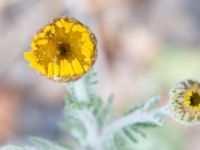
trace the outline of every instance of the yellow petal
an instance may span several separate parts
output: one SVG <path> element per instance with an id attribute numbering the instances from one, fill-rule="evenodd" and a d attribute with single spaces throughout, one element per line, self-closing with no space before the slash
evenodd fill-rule
<path id="1" fill-rule="evenodd" d="M 85 65 L 83 66 L 85 70 L 86 71 L 90 68 L 89 65 Z"/>
<path id="2" fill-rule="evenodd" d="M 57 21 L 56 24 L 57 27 L 62 28 L 63 27 L 63 23 L 61 21 Z"/>
<path id="3" fill-rule="evenodd" d="M 72 62 L 74 72 L 78 75 L 81 75 L 84 71 L 80 63 L 77 59 L 74 59 Z"/>
<path id="4" fill-rule="evenodd" d="M 90 34 L 88 32 L 84 32 L 82 35 L 81 40 L 83 42 L 87 41 L 91 39 L 90 36 Z"/>
<path id="5" fill-rule="evenodd" d="M 68 65 L 66 61 L 64 59 L 64 73 L 65 77 L 68 77 L 70 74 L 68 67 Z"/>
<path id="6" fill-rule="evenodd" d="M 32 52 L 24 52 L 24 56 L 26 60 L 32 61 L 36 62 L 38 59 Z"/>
<path id="7" fill-rule="evenodd" d="M 58 78 L 59 74 L 59 66 L 57 64 L 53 64 L 54 77 L 55 76 L 57 76 Z"/>
<path id="8" fill-rule="evenodd" d="M 64 77 L 65 76 L 64 67 L 64 61 L 62 59 L 60 62 L 60 77 Z"/>
<path id="9" fill-rule="evenodd" d="M 87 59 L 91 59 L 92 53 L 92 51 L 91 50 L 87 48 L 83 48 L 81 51 L 81 52 Z"/>
<path id="10" fill-rule="evenodd" d="M 55 27 L 53 26 L 51 26 L 51 33 L 54 34 L 55 34 Z"/>
<path id="11" fill-rule="evenodd" d="M 37 35 L 38 37 L 35 38 L 44 38 L 45 37 L 45 33 L 42 32 Z"/>
<path id="12" fill-rule="evenodd" d="M 86 41 L 83 45 L 83 47 L 90 49 L 93 49 L 94 47 L 92 42 L 90 41 Z"/>
<path id="13" fill-rule="evenodd" d="M 65 29 L 65 33 L 69 33 L 69 31 L 70 31 L 73 24 L 74 23 L 69 22 L 71 23 L 66 23 L 65 27 L 64 25 Z"/>
<path id="14" fill-rule="evenodd" d="M 37 48 L 35 42 L 32 42 L 31 45 L 31 49 L 33 50 L 37 50 Z"/>
<path id="15" fill-rule="evenodd" d="M 74 73 L 71 63 L 69 63 L 65 58 L 64 61 L 64 72 L 68 74 L 69 74 L 69 76 L 73 77 L 74 75 Z"/>
<path id="16" fill-rule="evenodd" d="M 42 75 L 46 75 L 46 71 L 44 67 L 35 62 L 31 62 L 30 65 L 33 69 L 34 68 L 39 71 Z"/>
<path id="17" fill-rule="evenodd" d="M 88 30 L 86 28 L 79 24 L 75 24 L 72 28 L 73 33 L 74 32 L 78 32 L 76 31 L 81 32 L 86 32 Z"/>
<path id="18" fill-rule="evenodd" d="M 45 39 L 40 39 L 42 40 L 38 40 L 36 43 L 39 45 L 44 45 L 49 41 Z"/>
<path id="19" fill-rule="evenodd" d="M 46 26 L 44 29 L 44 33 L 46 33 L 50 31 L 51 30 L 51 26 L 49 25 L 50 26 Z"/>
<path id="20" fill-rule="evenodd" d="M 50 78 L 52 78 L 53 74 L 53 63 L 49 63 L 48 66 L 48 75 L 46 75 Z"/>

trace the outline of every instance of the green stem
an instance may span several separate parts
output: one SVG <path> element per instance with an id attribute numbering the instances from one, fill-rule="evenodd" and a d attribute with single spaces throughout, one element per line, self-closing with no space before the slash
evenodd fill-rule
<path id="1" fill-rule="evenodd" d="M 163 123 L 158 120 L 159 119 L 154 118 L 154 114 L 155 112 L 150 112 L 136 111 L 138 112 L 130 113 L 130 114 L 119 119 L 111 123 L 111 124 L 104 128 L 103 132 L 102 130 L 102 135 L 105 137 L 123 129 L 128 126 L 131 125 L 138 123 L 143 123 L 150 122 L 158 125 L 159 126 L 163 125 L 161 124 Z"/>
<path id="2" fill-rule="evenodd" d="M 83 78 L 79 80 L 77 80 L 77 81 L 73 83 L 74 87 L 74 89 L 75 95 L 78 101 L 83 102 L 88 102 L 89 100 L 89 96 L 84 80 L 84 78 Z"/>

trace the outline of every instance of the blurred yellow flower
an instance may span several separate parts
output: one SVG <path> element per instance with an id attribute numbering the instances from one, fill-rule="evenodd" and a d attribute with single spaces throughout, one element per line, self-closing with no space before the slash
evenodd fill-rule
<path id="1" fill-rule="evenodd" d="M 199 123 L 200 123 L 200 84 L 198 81 L 190 80 L 190 79 L 178 83 L 171 91 L 170 93 L 169 110 L 172 115 L 175 119 L 176 120 L 186 125 L 193 125 Z"/>
<path id="2" fill-rule="evenodd" d="M 43 27 L 35 36 L 32 42 L 31 47 L 31 52 L 24 52 L 24 57 L 30 62 L 30 66 L 35 69 L 43 75 L 52 80 L 61 82 L 65 82 L 75 80 L 83 76 L 91 67 L 95 61 L 97 53 L 96 50 L 96 39 L 94 34 L 84 25 L 78 21 L 72 18 L 60 18 L 54 20 L 50 23 Z"/>

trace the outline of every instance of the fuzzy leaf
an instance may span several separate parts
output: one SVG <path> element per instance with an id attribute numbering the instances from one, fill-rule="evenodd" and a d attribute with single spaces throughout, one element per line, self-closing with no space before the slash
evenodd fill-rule
<path id="1" fill-rule="evenodd" d="M 36 145 L 39 150 L 72 150 L 70 149 L 65 147 L 65 148 L 51 142 L 47 140 L 39 138 L 33 137 L 31 137 L 30 140 L 34 145 Z"/>

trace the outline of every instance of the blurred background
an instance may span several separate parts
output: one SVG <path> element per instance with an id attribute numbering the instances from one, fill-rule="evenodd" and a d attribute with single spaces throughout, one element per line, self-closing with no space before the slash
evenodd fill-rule
<path id="1" fill-rule="evenodd" d="M 112 92 L 115 96 L 115 115 L 118 117 L 131 106 L 142 103 L 153 96 L 161 94 L 163 97 L 163 104 L 167 103 L 168 95 L 168 91 L 173 84 L 183 79 L 188 78 L 200 79 L 200 0 L 194 0 L 190 1 L 186 0 L 0 0 L 0 144 L 13 143 L 17 143 L 22 144 L 27 143 L 27 137 L 32 136 L 38 136 L 47 138 L 51 140 L 57 139 L 61 134 L 57 126 L 64 116 L 62 114 L 64 105 L 63 98 L 66 92 L 66 88 L 64 84 L 57 84 L 42 77 L 34 70 L 28 67 L 28 63 L 23 58 L 23 52 L 29 50 L 31 41 L 36 31 L 54 18 L 62 16 L 72 16 L 89 26 L 96 35 L 98 42 L 98 56 L 97 61 L 94 67 L 98 74 L 99 83 L 96 89 L 97 93 L 101 95 L 105 98 Z M 169 119 L 165 128 L 147 130 L 148 134 L 147 138 L 134 146 L 140 150 L 199 150 L 200 144 L 200 126 L 196 126 L 191 128 L 185 128 Z"/>

